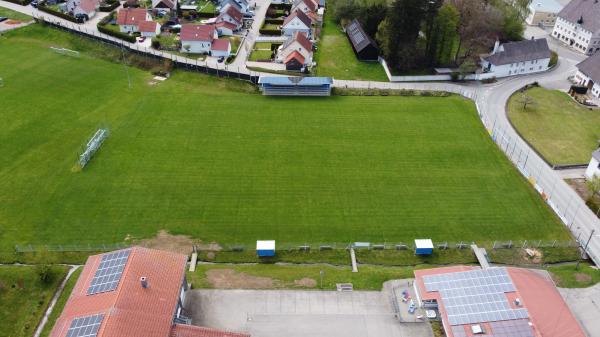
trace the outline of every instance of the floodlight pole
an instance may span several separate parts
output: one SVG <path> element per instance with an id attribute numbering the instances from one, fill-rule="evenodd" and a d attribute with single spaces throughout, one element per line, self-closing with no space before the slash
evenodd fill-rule
<path id="1" fill-rule="evenodd" d="M 322 270 L 320 270 L 320 288 L 323 289 L 323 283 L 324 271 Z"/>

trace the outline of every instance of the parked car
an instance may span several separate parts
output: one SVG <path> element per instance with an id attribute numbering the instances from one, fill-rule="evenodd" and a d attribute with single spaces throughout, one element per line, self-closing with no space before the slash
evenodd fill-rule
<path id="1" fill-rule="evenodd" d="M 89 20 L 89 18 L 87 14 L 77 14 L 76 13 L 75 18 L 78 23 L 83 23 L 88 20 Z"/>
<path id="2" fill-rule="evenodd" d="M 225 57 L 224 56 L 220 56 L 217 61 L 218 63 L 222 63 L 225 59 Z"/>
<path id="3" fill-rule="evenodd" d="M 30 3 L 32 7 L 37 8 L 38 6 L 38 1 L 36 0 L 34 0 Z"/>
<path id="4" fill-rule="evenodd" d="M 6 17 L 0 17 L 0 22 L 6 21 L 8 18 Z"/>
<path id="5" fill-rule="evenodd" d="M 145 41 L 146 39 L 146 37 L 144 36 L 140 36 L 142 37 L 138 37 L 137 40 L 137 41 L 141 43 Z"/>
<path id="6" fill-rule="evenodd" d="M 245 18 L 253 18 L 255 14 L 253 11 L 249 11 L 243 14 L 244 19 Z"/>

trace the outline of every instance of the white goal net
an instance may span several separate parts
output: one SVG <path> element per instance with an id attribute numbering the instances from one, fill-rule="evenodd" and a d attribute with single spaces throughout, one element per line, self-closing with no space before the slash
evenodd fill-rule
<path id="1" fill-rule="evenodd" d="M 77 51 L 66 49 L 67 48 L 50 47 L 50 49 L 59 54 L 64 55 L 75 57 L 79 57 L 80 55 L 81 54 Z"/>
<path id="2" fill-rule="evenodd" d="M 85 151 L 79 156 L 79 163 L 82 169 L 84 168 L 94 154 L 99 148 L 103 142 L 108 136 L 109 133 L 107 129 L 99 129 L 94 135 L 87 143 Z"/>

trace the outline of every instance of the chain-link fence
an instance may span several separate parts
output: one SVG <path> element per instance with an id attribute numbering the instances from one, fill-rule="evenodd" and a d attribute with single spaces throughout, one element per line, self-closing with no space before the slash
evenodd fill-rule
<path id="1" fill-rule="evenodd" d="M 22 253 L 47 252 L 101 252 L 112 251 L 121 249 L 129 247 L 130 245 L 122 243 L 118 243 L 114 244 L 104 244 L 72 245 L 74 244 L 66 245 L 16 245 L 14 250 L 18 253 Z"/>

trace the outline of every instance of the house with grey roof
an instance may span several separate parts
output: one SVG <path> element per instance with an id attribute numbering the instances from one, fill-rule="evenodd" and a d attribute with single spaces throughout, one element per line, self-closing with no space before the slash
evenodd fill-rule
<path id="1" fill-rule="evenodd" d="M 580 63 L 576 65 L 578 71 L 575 76 L 575 80 L 579 85 L 587 87 L 589 93 L 598 98 L 600 98 L 600 53 L 597 53 L 589 57 Z"/>
<path id="2" fill-rule="evenodd" d="M 586 178 L 591 179 L 595 176 L 600 177 L 600 148 L 592 152 L 592 156 L 585 173 Z"/>
<path id="3" fill-rule="evenodd" d="M 518 75 L 530 74 L 548 70 L 551 54 L 546 38 L 534 39 L 515 42 L 510 42 L 501 44 L 497 41 L 491 54 L 487 55 L 482 55 L 481 60 L 482 70 L 487 73 L 493 73 L 496 78 Z"/>
<path id="4" fill-rule="evenodd" d="M 541 25 L 550 27 L 554 25 L 559 12 L 562 10 L 563 6 L 555 0 L 532 0 L 528 7 L 529 13 L 526 19 L 526 23 L 530 25 Z"/>
<path id="5" fill-rule="evenodd" d="M 591 55 L 596 52 L 600 51 L 600 0 L 571 0 L 559 13 L 552 34 L 556 39 L 578 51 L 588 55 Z"/>

